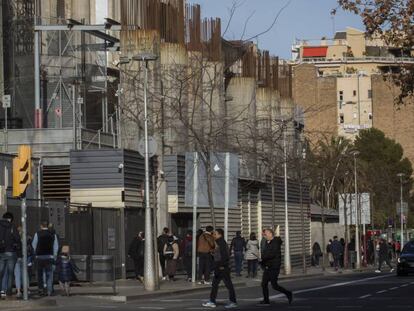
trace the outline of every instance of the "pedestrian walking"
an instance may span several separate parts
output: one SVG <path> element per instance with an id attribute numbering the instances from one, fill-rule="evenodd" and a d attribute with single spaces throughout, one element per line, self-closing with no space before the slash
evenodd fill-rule
<path id="1" fill-rule="evenodd" d="M 322 252 L 321 248 L 318 242 L 316 242 L 313 244 L 312 251 L 312 261 L 311 259 L 312 266 L 319 266 L 320 258 L 323 255 Z"/>
<path id="2" fill-rule="evenodd" d="M 165 227 L 163 230 L 162 234 L 157 238 L 157 245 L 159 257 L 160 266 L 161 266 L 162 275 L 162 279 L 165 280 L 166 280 L 166 259 L 164 256 L 164 247 L 166 244 L 168 240 L 170 230 L 168 229 L 170 228 Z"/>
<path id="3" fill-rule="evenodd" d="M 331 245 L 331 252 L 333 259 L 334 263 L 333 265 L 335 269 L 335 271 L 338 271 L 340 264 L 340 260 L 343 253 L 343 249 L 342 244 L 338 241 L 338 237 L 336 236 L 334 236 Z"/>
<path id="4" fill-rule="evenodd" d="M 0 295 L 2 299 L 4 299 L 12 294 L 12 287 L 14 271 L 15 266 L 17 259 L 17 252 L 21 247 L 21 242 L 20 237 L 16 228 L 13 224 L 14 215 L 7 211 L 3 216 L 2 220 L 0 220 L 0 280 L 3 284 L 3 277 L 5 277 L 4 281 L 5 289 L 2 285 L 2 287 Z"/>
<path id="5" fill-rule="evenodd" d="M 234 254 L 235 268 L 236 276 L 240 277 L 241 275 L 242 268 L 243 264 L 244 252 L 246 248 L 246 243 L 245 239 L 241 236 L 241 231 L 237 231 L 235 236 L 232 240 L 230 248 L 230 254 Z"/>
<path id="6" fill-rule="evenodd" d="M 395 246 L 395 250 L 397 258 L 399 258 L 401 253 L 401 245 L 400 241 L 396 241 Z"/>
<path id="7" fill-rule="evenodd" d="M 34 236 L 32 246 L 35 252 L 37 267 L 38 287 L 40 295 L 46 295 L 51 296 L 53 293 L 53 266 L 58 255 L 59 245 L 57 235 L 52 233 L 49 229 L 47 220 L 41 223 L 40 229 Z M 45 274 L 45 279 L 46 287 L 43 280 L 43 274 Z"/>
<path id="8" fill-rule="evenodd" d="M 281 261 L 281 246 L 283 242 L 280 237 L 280 229 L 278 225 L 276 233 L 271 229 L 265 229 L 265 236 L 267 241 L 265 247 L 262 251 L 261 258 L 261 263 L 264 271 L 262 278 L 263 301 L 260 302 L 259 306 L 270 306 L 268 283 L 270 282 L 274 290 L 278 291 L 286 295 L 286 296 L 290 305 L 293 300 L 293 296 L 292 292 L 286 289 L 278 284 L 278 278 L 280 273 Z"/>
<path id="9" fill-rule="evenodd" d="M 259 241 L 258 241 L 255 233 L 251 233 L 248 241 L 246 245 L 246 258 L 248 265 L 248 273 L 247 278 L 255 278 L 257 275 L 257 269 L 260 256 L 259 243 Z"/>
<path id="10" fill-rule="evenodd" d="M 326 252 L 328 256 L 328 260 L 331 267 L 334 267 L 334 258 L 332 252 L 332 241 L 333 243 L 332 239 L 330 239 L 326 247 Z"/>
<path id="11" fill-rule="evenodd" d="M 133 260 L 134 264 L 135 278 L 140 281 L 143 282 L 144 267 L 144 259 L 145 243 L 144 232 L 139 232 L 130 244 L 128 252 L 128 256 Z"/>
<path id="12" fill-rule="evenodd" d="M 164 256 L 166 259 L 166 275 L 168 276 L 168 280 L 171 281 L 175 281 L 175 276 L 177 268 L 177 261 L 179 257 L 179 252 L 178 239 L 175 237 L 171 235 L 170 237 L 169 235 L 167 242 L 164 246 Z"/>
<path id="13" fill-rule="evenodd" d="M 340 256 L 340 260 L 339 263 L 341 268 L 344 269 L 345 263 L 345 258 L 344 260 L 345 253 L 345 249 L 346 245 L 345 240 L 344 238 L 341 238 L 340 241 L 339 241 L 342 247 L 342 252 Z"/>
<path id="14" fill-rule="evenodd" d="M 212 257 L 213 252 L 215 248 L 215 243 L 213 235 L 212 236 L 213 230 L 213 226 L 207 226 L 205 231 L 200 236 L 198 240 L 198 249 L 197 249 L 199 256 L 199 274 L 200 284 L 210 285 L 210 277 L 212 262 L 213 262 Z"/>
<path id="15" fill-rule="evenodd" d="M 187 277 L 187 281 L 190 282 L 192 281 L 192 240 L 193 242 L 192 235 L 192 230 L 188 230 L 185 239 L 181 242 L 180 252 Z"/>
<path id="16" fill-rule="evenodd" d="M 64 295 L 70 296 L 70 283 L 77 280 L 76 273 L 79 273 L 80 270 L 72 260 L 70 256 L 70 250 L 69 246 L 63 246 L 60 254 L 57 258 L 56 263 L 56 270 L 58 277 L 59 284 Z"/>
<path id="17" fill-rule="evenodd" d="M 379 273 L 380 273 L 383 271 L 381 270 L 383 262 L 386 262 L 390 269 L 390 272 L 393 272 L 394 270 L 390 262 L 389 253 L 389 248 L 387 242 L 383 239 L 381 239 L 379 243 L 379 264 L 378 269 L 374 272 Z"/>
<path id="18" fill-rule="evenodd" d="M 221 229 L 216 229 L 214 232 L 214 238 L 216 245 L 213 255 L 214 261 L 214 275 L 211 292 L 209 301 L 203 304 L 203 308 L 204 307 L 216 308 L 216 300 L 218 292 L 218 288 L 222 280 L 229 292 L 229 298 L 230 302 L 225 306 L 226 309 L 237 308 L 236 296 L 233 284 L 231 278 L 230 268 L 229 264 L 230 260 L 230 254 L 229 249 L 227 243 L 224 239 L 224 231 Z"/>

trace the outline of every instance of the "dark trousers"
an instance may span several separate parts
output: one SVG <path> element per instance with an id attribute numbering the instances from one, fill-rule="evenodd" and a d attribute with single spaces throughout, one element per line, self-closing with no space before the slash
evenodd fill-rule
<path id="1" fill-rule="evenodd" d="M 165 256 L 161 253 L 159 253 L 159 258 L 162 274 L 163 277 L 167 276 L 166 275 L 166 271 L 165 273 L 166 267 L 166 260 Z"/>
<path id="2" fill-rule="evenodd" d="M 210 280 L 210 276 L 212 261 L 212 257 L 210 253 L 200 253 L 199 256 L 199 279 L 201 280 L 204 275 L 204 281 L 208 281 Z"/>
<path id="3" fill-rule="evenodd" d="M 292 293 L 278 284 L 278 279 L 280 271 L 280 268 L 265 268 L 264 271 L 262 279 L 262 286 L 264 301 L 269 304 L 269 292 L 268 283 L 270 282 L 272 286 L 273 289 L 282 293 L 286 295 L 287 296 L 291 294 Z"/>
<path id="4" fill-rule="evenodd" d="M 234 251 L 235 269 L 236 275 L 239 276 L 240 276 L 242 270 L 243 258 L 243 251 Z"/>
<path id="5" fill-rule="evenodd" d="M 210 301 L 215 303 L 217 297 L 219 284 L 223 281 L 225 285 L 229 292 L 229 300 L 232 302 L 236 303 L 236 297 L 234 288 L 233 284 L 231 280 L 230 270 L 231 269 L 227 266 L 223 267 L 220 267 L 216 268 L 214 272 L 214 276 L 212 284 L 212 288 L 210 296 Z"/>
<path id="6" fill-rule="evenodd" d="M 340 256 L 342 255 L 338 254 L 333 254 L 334 264 L 334 268 L 337 269 L 339 268 L 340 262 Z"/>
<path id="7" fill-rule="evenodd" d="M 143 277 L 144 267 L 144 258 L 142 257 L 138 258 L 134 258 L 134 264 L 135 274 L 136 278 L 141 277 Z"/>
<path id="8" fill-rule="evenodd" d="M 187 276 L 187 278 L 192 278 L 192 257 L 188 256 L 184 256 L 183 258 L 183 262 L 184 266 Z"/>
<path id="9" fill-rule="evenodd" d="M 248 272 L 249 276 L 255 277 L 257 274 L 258 259 L 253 259 L 255 260 L 249 260 L 247 261 L 248 265 Z"/>
<path id="10" fill-rule="evenodd" d="M 381 268 L 384 261 L 390 268 L 391 270 L 392 268 L 392 266 L 388 257 L 384 257 L 386 258 L 380 258 L 379 261 L 379 265 L 378 270 L 381 270 Z"/>
<path id="11" fill-rule="evenodd" d="M 41 290 L 45 290 L 44 286 L 46 283 L 46 287 L 48 295 L 51 295 L 53 292 L 53 259 L 41 259 L 37 258 L 37 268 L 38 288 Z M 43 275 L 45 275 L 45 281 Z"/>

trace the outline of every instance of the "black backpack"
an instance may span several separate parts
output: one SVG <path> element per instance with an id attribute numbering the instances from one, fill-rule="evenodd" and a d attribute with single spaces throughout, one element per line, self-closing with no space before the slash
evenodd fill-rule
<path id="1" fill-rule="evenodd" d="M 174 251 L 172 243 L 168 243 L 166 249 L 164 253 L 165 258 L 168 259 L 173 259 L 174 257 Z"/>

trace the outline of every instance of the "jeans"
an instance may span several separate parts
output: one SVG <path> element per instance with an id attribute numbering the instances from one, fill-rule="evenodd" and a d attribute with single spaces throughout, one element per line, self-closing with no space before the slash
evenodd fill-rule
<path id="1" fill-rule="evenodd" d="M 393 268 L 388 257 L 384 258 L 380 258 L 379 260 L 379 264 L 378 269 L 379 270 L 381 271 L 382 265 L 384 261 L 389 267 L 391 269 Z"/>
<path id="2" fill-rule="evenodd" d="M 262 279 L 262 286 L 264 301 L 269 304 L 269 293 L 268 284 L 270 281 L 273 289 L 280 292 L 284 294 L 288 297 L 292 293 L 278 284 L 278 279 L 280 271 L 280 268 L 265 268 L 264 271 Z"/>
<path id="3" fill-rule="evenodd" d="M 253 259 L 255 260 L 248 260 L 248 272 L 249 276 L 255 277 L 257 275 L 258 259 Z"/>
<path id="4" fill-rule="evenodd" d="M 15 285 L 17 290 L 23 290 L 23 260 L 22 258 L 18 258 L 16 263 L 14 271 Z M 24 270 L 27 276 L 28 284 L 29 285 L 30 284 L 29 273 L 27 266 L 25 270 Z"/>
<path id="5" fill-rule="evenodd" d="M 53 259 L 49 258 L 37 258 L 37 269 L 38 283 L 38 287 L 40 290 L 44 290 L 43 276 L 45 273 L 46 282 L 46 286 L 48 295 L 51 295 L 53 292 Z"/>
<path id="6" fill-rule="evenodd" d="M 6 252 L 0 254 L 0 279 L 3 283 L 3 277 L 7 270 L 7 276 L 5 281 L 6 289 L 7 294 L 11 294 L 12 288 L 14 269 L 17 258 L 16 253 L 12 252 Z"/>
<path id="7" fill-rule="evenodd" d="M 204 277 L 204 281 L 209 281 L 210 279 L 210 274 L 212 261 L 212 257 L 210 253 L 199 253 L 199 279 L 202 280 L 203 275 Z"/>
<path id="8" fill-rule="evenodd" d="M 192 257 L 190 256 L 184 256 L 183 258 L 183 262 L 184 266 L 187 276 L 188 279 L 192 278 Z"/>
<path id="9" fill-rule="evenodd" d="M 214 276 L 212 284 L 212 288 L 210 296 L 210 301 L 214 303 L 216 302 L 216 300 L 218 292 L 218 288 L 221 281 L 223 280 L 224 283 L 229 292 L 229 300 L 234 303 L 236 303 L 236 297 L 234 288 L 233 284 L 231 280 L 230 270 L 231 269 L 227 266 L 223 267 L 217 267 L 214 272 Z"/>
<path id="10" fill-rule="evenodd" d="M 243 251 L 234 251 L 235 269 L 236 275 L 239 276 L 240 276 L 242 270 L 243 258 Z"/>

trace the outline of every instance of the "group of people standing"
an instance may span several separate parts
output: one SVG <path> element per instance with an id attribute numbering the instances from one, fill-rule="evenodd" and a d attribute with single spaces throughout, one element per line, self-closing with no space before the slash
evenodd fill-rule
<path id="1" fill-rule="evenodd" d="M 77 278 L 75 274 L 78 270 L 76 266 L 72 261 L 69 252 L 69 246 L 63 246 L 59 253 L 59 238 L 51 225 L 46 221 L 42 222 L 40 226 L 40 230 L 34 234 L 33 238 L 27 237 L 28 262 L 26 267 L 23 266 L 22 241 L 22 234 L 21 230 L 17 229 L 13 222 L 14 218 L 13 214 L 6 212 L 0 221 L 0 279 L 2 284 L 1 289 L 1 298 L 4 299 L 12 295 L 13 283 L 14 277 L 16 289 L 16 295 L 18 298 L 22 296 L 23 288 L 23 276 L 25 273 L 29 282 L 33 265 L 37 266 L 37 283 L 39 291 L 38 294 L 42 296 L 46 295 L 50 296 L 54 294 L 53 282 L 54 278 L 55 271 L 63 291 L 66 295 L 70 295 L 70 282 Z"/>

